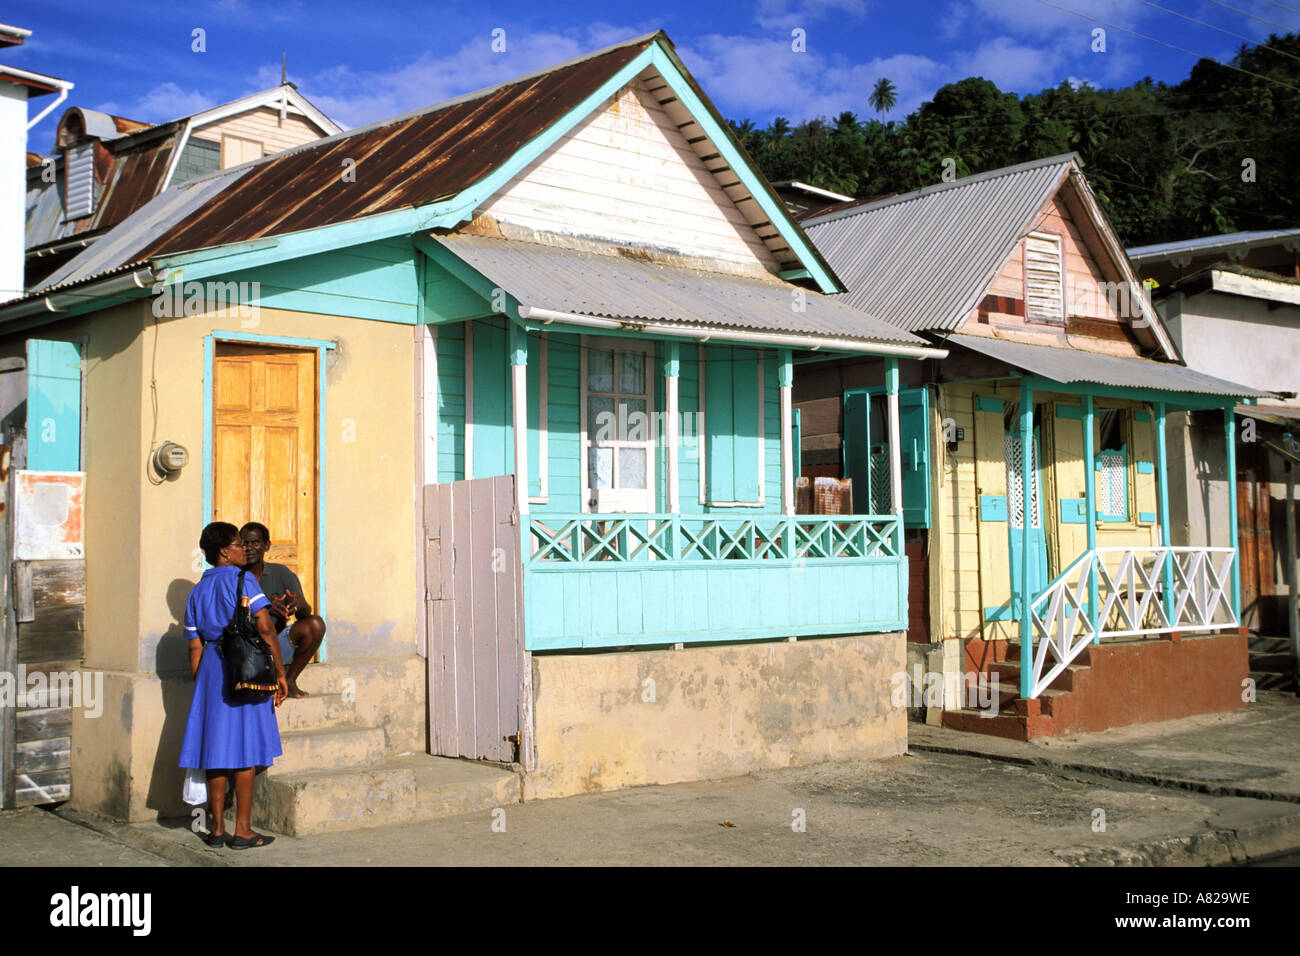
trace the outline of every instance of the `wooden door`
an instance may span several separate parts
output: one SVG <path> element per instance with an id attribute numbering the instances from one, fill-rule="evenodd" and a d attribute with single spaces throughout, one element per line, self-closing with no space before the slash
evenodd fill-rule
<path id="1" fill-rule="evenodd" d="M 1265 631 L 1277 625 L 1272 619 L 1270 598 L 1274 595 L 1274 558 L 1271 539 L 1270 514 L 1270 499 L 1265 455 L 1256 444 L 1248 451 L 1240 451 L 1237 471 L 1238 553 L 1241 595 L 1241 623 L 1255 631 Z"/>
<path id="2" fill-rule="evenodd" d="M 316 606 L 317 448 L 316 352 L 255 346 L 218 344 L 214 364 L 214 457 L 213 519 L 240 525 L 251 520 L 268 526 L 272 543 L 265 560 L 289 566 L 301 580 L 306 600 Z"/>
<path id="3" fill-rule="evenodd" d="M 528 722 L 524 645 L 519 520 L 513 475 L 425 485 L 426 574 L 430 753 L 438 755 L 510 762 L 520 760 L 521 730 Z"/>
<path id="4" fill-rule="evenodd" d="M 600 513 L 643 513 L 653 511 L 656 444 L 650 418 L 654 411 L 653 349 L 650 343 L 628 340 L 585 339 L 582 362 L 586 469 L 584 475 L 584 491 L 588 509 Z"/>

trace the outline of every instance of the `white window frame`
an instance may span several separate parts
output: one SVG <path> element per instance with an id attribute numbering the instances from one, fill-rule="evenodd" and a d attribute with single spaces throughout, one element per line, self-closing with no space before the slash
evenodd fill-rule
<path id="1" fill-rule="evenodd" d="M 758 446 L 758 499 L 754 501 L 723 501 L 711 500 L 708 496 L 706 459 L 708 440 L 708 425 L 706 417 L 706 382 L 707 376 L 706 345 L 702 343 L 698 346 L 698 418 L 697 438 L 699 469 L 700 505 L 723 508 L 740 507 L 764 507 L 766 503 L 765 483 L 766 447 L 765 422 L 765 368 L 767 353 L 764 349 L 756 349 L 758 368 L 757 372 Z M 732 348 L 745 346 L 727 346 Z"/>
<path id="2" fill-rule="evenodd" d="M 646 508 L 642 511 L 632 511 L 628 514 L 655 513 L 657 500 L 658 441 L 655 433 L 655 393 L 656 346 L 654 341 L 632 338 L 584 336 L 580 339 L 580 480 L 582 513 L 592 513 L 589 466 L 588 411 L 588 355 L 591 350 L 643 351 L 646 356 L 645 372 L 647 412 L 650 434 L 646 442 L 630 442 L 626 444 L 639 446 L 643 444 L 647 447 Z M 618 367 L 616 359 L 614 367 L 615 384 L 617 384 Z"/>
<path id="3" fill-rule="evenodd" d="M 1064 240 L 1062 236 L 1051 232 L 1033 231 L 1027 234 L 1023 247 L 1022 258 L 1022 277 L 1024 296 L 1026 323 L 1054 325 L 1064 325 L 1068 319 L 1066 288 L 1068 279 L 1066 265 Z M 1029 259 L 1029 240 L 1035 240 L 1052 243 L 1056 246 L 1059 271 L 1059 300 L 1060 314 L 1059 318 L 1044 316 L 1035 316 L 1031 314 L 1029 275 L 1030 268 Z"/>
<path id="4" fill-rule="evenodd" d="M 546 333 L 539 333 L 539 341 L 537 370 L 533 372 L 533 366 L 527 366 L 530 375 L 536 373 L 538 384 L 538 412 L 539 432 L 537 472 L 539 487 L 538 495 L 529 497 L 529 504 L 549 504 L 548 481 L 548 434 L 549 430 L 548 411 L 548 381 L 547 377 L 548 363 L 548 345 Z"/>

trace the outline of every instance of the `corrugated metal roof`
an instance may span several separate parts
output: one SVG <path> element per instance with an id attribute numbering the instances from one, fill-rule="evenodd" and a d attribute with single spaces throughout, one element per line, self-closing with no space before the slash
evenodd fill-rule
<path id="1" fill-rule="evenodd" d="M 1059 348 L 964 334 L 954 334 L 946 338 L 945 344 L 962 346 L 1026 371 L 1062 383 L 1084 383 L 1238 397 L 1270 397 L 1272 393 L 1214 377 L 1178 364 L 1139 358 L 1118 357 L 1071 348 Z"/>
<path id="2" fill-rule="evenodd" d="M 1208 255 L 1235 247 L 1282 242 L 1288 239 L 1300 238 L 1300 229 L 1286 229 L 1282 230 L 1248 231 L 1128 248 L 1127 255 L 1136 262 L 1159 259 L 1180 254 Z"/>
<path id="3" fill-rule="evenodd" d="M 130 229 L 116 229 L 49 277 L 38 289 L 69 284 L 128 262 L 304 230 L 430 203 L 453 196 L 487 175 L 599 87 L 605 80 L 639 55 L 660 34 L 650 34 L 557 67 L 373 125 L 322 139 L 237 168 L 236 178 L 220 174 L 187 183 L 182 189 L 199 186 L 204 203 L 163 201 L 166 195 L 154 199 L 129 217 Z M 354 163 L 355 181 L 344 181 L 345 159 Z"/>
<path id="4" fill-rule="evenodd" d="M 649 260 L 644 250 L 635 250 L 631 255 L 603 254 L 516 240 L 460 235 L 438 236 L 435 240 L 524 305 L 584 315 L 658 323 L 669 323 L 925 346 L 930 344 L 847 305 L 840 296 L 827 296 L 775 279 L 767 280 L 710 272 Z M 805 311 L 795 312 L 796 292 L 803 294 Z"/>
<path id="5" fill-rule="evenodd" d="M 904 194 L 804 219 L 805 231 L 849 290 L 843 296 L 854 306 L 908 331 L 957 329 L 996 274 L 1007 254 L 1051 195 L 1077 157 L 1069 154 L 967 177 Z"/>

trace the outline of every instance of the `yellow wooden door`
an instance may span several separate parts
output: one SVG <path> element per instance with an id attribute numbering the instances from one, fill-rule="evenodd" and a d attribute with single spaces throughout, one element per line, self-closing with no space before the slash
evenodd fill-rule
<path id="1" fill-rule="evenodd" d="M 268 527 L 272 546 L 265 559 L 291 568 L 302 582 L 306 600 L 316 606 L 317 450 L 316 352 L 240 345 L 217 345 L 214 372 L 214 519 L 240 525 L 252 519 Z"/>

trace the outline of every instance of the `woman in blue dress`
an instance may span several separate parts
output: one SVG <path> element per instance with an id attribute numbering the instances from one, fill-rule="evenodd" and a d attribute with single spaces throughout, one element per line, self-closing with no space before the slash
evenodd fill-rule
<path id="1" fill-rule="evenodd" d="M 243 543 L 236 525 L 216 521 L 203 529 L 199 544 L 211 568 L 206 570 L 188 598 L 185 626 L 189 642 L 191 668 L 196 684 L 181 749 L 180 768 L 205 770 L 212 818 L 206 842 L 213 847 L 226 841 L 224 816 L 228 776 L 233 776 L 237 807 L 235 834 L 228 845 L 239 849 L 268 845 L 274 838 L 253 832 L 250 825 L 255 768 L 269 766 L 283 753 L 274 710 L 287 696 L 287 683 L 268 603 L 253 574 L 243 573 L 243 598 L 261 635 L 270 648 L 277 669 L 277 688 L 273 697 L 256 703 L 230 699 L 216 643 L 235 612 L 238 580 L 246 560 Z"/>

